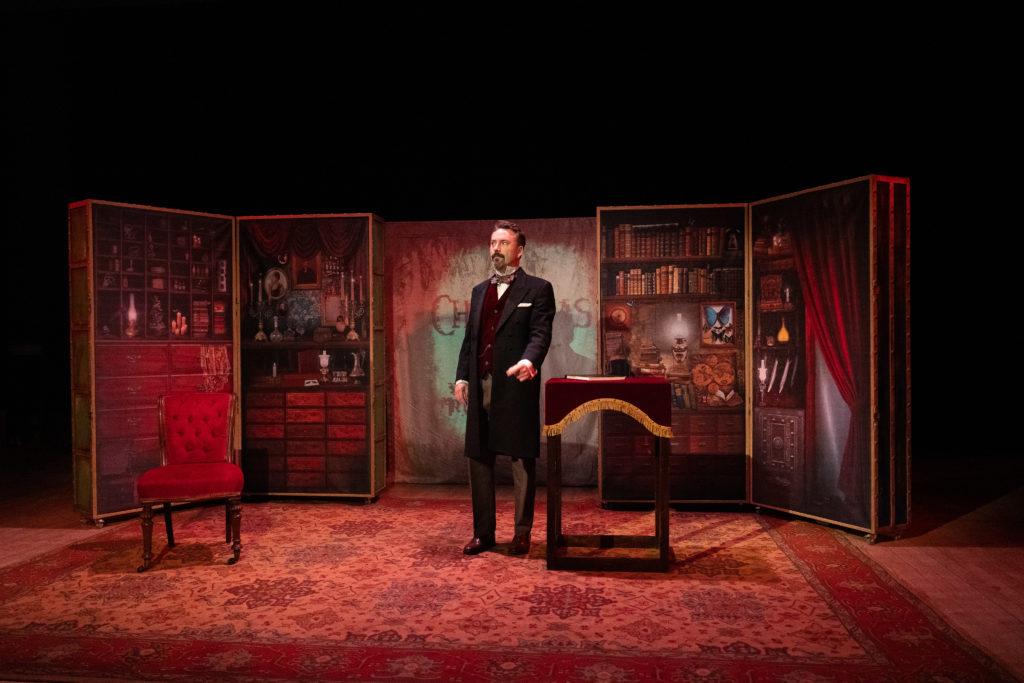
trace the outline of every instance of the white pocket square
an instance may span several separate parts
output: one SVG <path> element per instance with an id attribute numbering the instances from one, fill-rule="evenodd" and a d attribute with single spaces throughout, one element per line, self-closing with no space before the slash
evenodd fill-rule
<path id="1" fill-rule="evenodd" d="M 522 302 L 517 305 L 517 307 L 530 307 L 532 306 L 532 302 Z"/>

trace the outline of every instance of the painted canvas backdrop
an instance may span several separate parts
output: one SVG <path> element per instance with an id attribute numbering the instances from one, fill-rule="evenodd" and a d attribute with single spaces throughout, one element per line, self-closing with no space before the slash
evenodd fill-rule
<path id="1" fill-rule="evenodd" d="M 385 241 L 386 318 L 391 389 L 388 431 L 394 481 L 409 483 L 466 483 L 468 469 L 463 455 L 466 412 L 452 397 L 457 361 L 468 318 L 471 288 L 489 275 L 488 241 L 495 220 L 388 222 Z M 595 218 L 564 218 L 554 219 L 516 220 L 528 238 L 521 266 L 528 272 L 551 281 L 557 299 L 552 342 L 540 379 L 597 371 L 596 311 L 597 307 L 597 248 Z M 592 415 L 565 434 L 562 445 L 563 483 L 570 485 L 596 485 L 597 458 L 596 419 Z M 499 481 L 512 481 L 506 458 L 499 458 Z M 543 482 L 546 465 L 543 450 L 538 473 Z"/>

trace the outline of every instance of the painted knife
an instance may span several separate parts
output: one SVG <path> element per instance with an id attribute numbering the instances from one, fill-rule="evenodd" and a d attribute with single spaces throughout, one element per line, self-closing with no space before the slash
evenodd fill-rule
<path id="1" fill-rule="evenodd" d="M 767 393 L 770 393 L 774 384 L 774 379 L 775 381 L 778 365 L 778 360 L 777 357 L 774 361 L 770 379 L 767 391 Z"/>

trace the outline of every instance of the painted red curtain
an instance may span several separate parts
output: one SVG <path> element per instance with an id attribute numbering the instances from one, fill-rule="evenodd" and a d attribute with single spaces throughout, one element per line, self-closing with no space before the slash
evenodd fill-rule
<path id="1" fill-rule="evenodd" d="M 363 242 L 365 230 L 365 220 L 358 218 L 335 218 L 305 219 L 275 219 L 246 221 L 246 225 L 255 247 L 262 256 L 267 257 L 289 251 L 301 258 L 310 259 L 319 252 L 327 256 L 341 257 L 342 262 L 348 262 L 359 250 Z"/>
<path id="2" fill-rule="evenodd" d="M 839 471 L 838 487 L 852 506 L 861 507 L 865 503 L 867 466 L 863 459 L 869 450 L 870 371 L 869 306 L 864 304 L 869 291 L 868 254 L 868 195 L 861 186 L 848 186 L 818 193 L 801 209 L 801 224 L 792 226 L 796 266 L 806 305 L 808 339 L 806 365 L 809 370 L 815 368 L 815 348 L 820 349 L 828 369 L 843 399 L 851 411 L 850 425 Z M 814 420 L 813 373 L 808 372 L 807 445 L 813 444 Z"/>

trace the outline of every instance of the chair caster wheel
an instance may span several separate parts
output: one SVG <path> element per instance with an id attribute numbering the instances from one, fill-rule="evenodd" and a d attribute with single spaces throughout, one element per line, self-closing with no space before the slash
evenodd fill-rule
<path id="1" fill-rule="evenodd" d="M 227 562 L 228 565 L 233 565 L 237 563 L 238 562 L 238 558 L 231 557 Z"/>
<path id="2" fill-rule="evenodd" d="M 144 566 L 140 566 L 136 568 L 138 573 L 142 573 L 146 571 L 148 567 Z"/>

